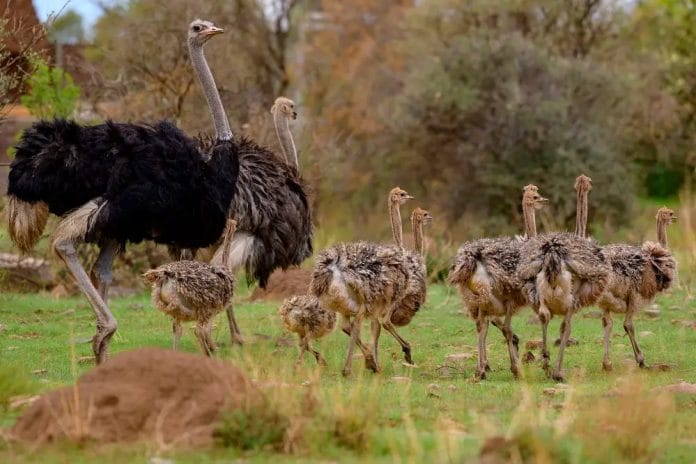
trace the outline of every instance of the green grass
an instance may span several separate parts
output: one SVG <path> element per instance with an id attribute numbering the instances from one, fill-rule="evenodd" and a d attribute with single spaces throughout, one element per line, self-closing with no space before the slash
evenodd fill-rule
<path id="1" fill-rule="evenodd" d="M 277 303 L 248 303 L 248 289 L 240 289 L 235 310 L 248 342 L 243 348 L 228 346 L 224 315 L 218 316 L 214 337 L 223 347 L 217 355 L 245 367 L 253 378 L 299 385 L 308 380 L 315 384 L 321 401 L 318 414 L 340 419 L 345 429 L 366 427 L 362 443 L 351 443 L 351 436 L 315 444 L 309 431 L 302 445 L 291 455 L 267 450 L 246 451 L 220 447 L 209 450 L 177 450 L 164 454 L 178 462 L 224 462 L 241 457 L 249 462 L 264 462 L 271 459 L 301 462 L 335 460 L 350 462 L 455 462 L 476 456 L 485 438 L 494 435 L 514 435 L 522 430 L 549 443 L 570 462 L 599 462 L 590 423 L 600 410 L 616 407 L 614 428 L 621 428 L 624 408 L 633 409 L 607 393 L 627 383 L 640 386 L 649 395 L 634 397 L 647 422 L 661 424 L 658 430 L 640 429 L 632 433 L 663 451 L 643 457 L 654 462 L 696 462 L 696 442 L 693 435 L 696 412 L 694 396 L 676 395 L 669 411 L 658 411 L 665 403 L 652 403 L 657 387 L 682 381 L 696 382 L 696 330 L 673 324 L 676 319 L 696 320 L 696 298 L 683 287 L 657 299 L 662 312 L 656 320 L 640 315 L 636 321 L 638 338 L 648 363 L 669 363 L 671 371 L 636 370 L 631 348 L 619 318 L 615 318 L 613 345 L 614 372 L 602 372 L 601 321 L 582 316 L 592 310 L 586 310 L 574 319 L 573 334 L 581 343 L 567 349 L 565 364 L 570 390 L 554 397 L 542 392 L 555 385 L 542 374 L 539 364 L 524 365 L 524 381 L 514 381 L 508 367 L 508 357 L 499 331 L 491 327 L 488 340 L 491 368 L 488 381 L 473 382 L 475 355 L 457 366 L 444 360 L 449 353 L 475 353 L 476 339 L 474 324 L 462 314 L 459 296 L 446 286 L 432 285 L 428 302 L 411 324 L 399 331 L 413 345 L 415 368 L 404 366 L 399 346 L 386 332 L 382 332 L 380 358 L 383 370 L 378 376 L 364 371 L 360 358 L 354 360 L 352 377 L 346 380 L 339 375 L 348 338 L 338 330 L 318 343 L 329 364 L 322 372 L 308 354 L 301 370 L 292 371 L 297 347 L 276 343 L 284 335 L 276 314 Z M 53 299 L 47 294 L 0 294 L 0 367 L 18 368 L 34 380 L 27 389 L 40 392 L 71 383 L 71 345 L 74 341 L 77 358 L 90 356 L 94 321 L 84 298 Z M 147 294 L 115 299 L 111 305 L 120 327 L 111 344 L 112 353 L 146 346 L 171 347 L 171 327 L 169 319 L 152 308 Z M 61 444 L 33 451 L 0 444 L 0 462 L 141 462 L 158 452 L 148 445 L 75 447 Z M 522 341 L 539 338 L 539 326 L 528 322 L 531 311 L 525 310 L 512 322 Z M 266 390 L 287 403 L 296 402 L 303 389 Z M 180 350 L 198 352 L 191 330 L 184 330 Z M 629 460 L 615 443 L 602 453 L 616 461 Z M 0 426 L 11 426 L 18 412 L 0 410 Z M 80 374 L 93 367 L 89 362 L 77 364 Z M 558 319 L 552 321 L 551 334 L 558 333 Z M 392 377 L 411 377 L 409 382 Z M 571 425 L 562 425 L 567 415 Z"/>

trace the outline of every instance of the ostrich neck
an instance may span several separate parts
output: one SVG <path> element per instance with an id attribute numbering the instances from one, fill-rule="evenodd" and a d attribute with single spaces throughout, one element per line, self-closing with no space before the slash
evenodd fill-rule
<path id="1" fill-rule="evenodd" d="M 194 69 L 201 85 L 211 113 L 215 129 L 217 140 L 231 140 L 233 135 L 218 91 L 212 74 L 205 58 L 202 47 L 189 43 L 189 52 Z"/>
<path id="2" fill-rule="evenodd" d="M 399 204 L 391 201 L 391 198 L 388 203 L 389 207 L 390 220 L 392 232 L 395 244 L 401 248 L 403 248 L 402 229 L 402 224 Z"/>
<path id="3" fill-rule="evenodd" d="M 425 258 L 425 252 L 423 230 L 423 223 L 412 218 L 412 228 L 414 236 L 414 246 L 416 251 L 421 257 Z"/>
<path id="4" fill-rule="evenodd" d="M 230 253 L 232 241 L 236 228 L 236 226 L 231 226 L 228 224 L 225 231 L 225 235 L 223 240 L 222 251 L 222 268 L 229 269 L 228 265 L 229 263 Z"/>
<path id="5" fill-rule="evenodd" d="M 525 223 L 525 233 L 528 238 L 532 238 L 537 236 L 534 207 L 527 205 L 523 203 L 523 212 Z"/>
<path id="6" fill-rule="evenodd" d="M 575 235 L 582 237 L 586 237 L 586 230 L 588 215 L 588 201 L 587 203 L 588 193 L 586 192 L 577 192 L 576 211 L 576 226 Z"/>
<path id="7" fill-rule="evenodd" d="M 288 118 L 281 114 L 280 110 L 276 110 L 273 114 L 275 129 L 285 158 L 286 164 L 290 164 L 290 159 L 299 172 L 299 163 L 296 149 L 290 128 Z"/>
<path id="8" fill-rule="evenodd" d="M 664 248 L 668 248 L 667 233 L 666 234 L 667 226 L 667 222 L 662 220 L 658 219 L 657 224 L 657 235 L 658 241 Z"/>

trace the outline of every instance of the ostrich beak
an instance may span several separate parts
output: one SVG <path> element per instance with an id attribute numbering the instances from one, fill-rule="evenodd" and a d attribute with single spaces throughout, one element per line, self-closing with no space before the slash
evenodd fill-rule
<path id="1" fill-rule="evenodd" d="M 202 35 L 208 36 L 212 36 L 224 33 L 224 29 L 213 26 L 208 29 L 209 30 L 203 32 Z"/>
<path id="2" fill-rule="evenodd" d="M 406 195 L 405 199 L 406 198 L 408 200 L 414 199 L 414 197 L 410 195 Z"/>

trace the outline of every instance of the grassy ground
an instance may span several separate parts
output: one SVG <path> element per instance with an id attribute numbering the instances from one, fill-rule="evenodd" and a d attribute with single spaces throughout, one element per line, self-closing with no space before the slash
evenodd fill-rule
<path id="1" fill-rule="evenodd" d="M 210 450 L 158 450 L 149 445 L 127 447 L 101 446 L 56 446 L 34 451 L 1 444 L 1 462 L 145 462 L 149 456 L 163 456 L 179 462 L 228 462 L 243 458 L 245 462 L 264 462 L 274 458 L 286 461 L 459 462 L 476 456 L 487 437 L 502 435 L 517 441 L 523 457 L 550 462 L 604 462 L 613 461 L 696 462 L 696 401 L 692 394 L 662 395 L 656 387 L 683 381 L 696 382 L 696 330 L 672 322 L 696 319 L 696 296 L 683 286 L 657 300 L 661 313 L 656 319 L 641 315 L 636 322 L 638 337 L 649 364 L 667 363 L 670 370 L 636 370 L 629 341 L 616 319 L 613 346 L 614 372 L 602 372 L 601 320 L 584 316 L 593 310 L 586 310 L 574 320 L 573 334 L 581 343 L 568 349 L 565 363 L 569 387 L 550 392 L 544 390 L 554 386 L 535 363 L 524 366 L 524 380 L 515 382 L 507 366 L 507 356 L 500 333 L 493 327 L 489 333 L 489 357 L 493 369 L 488 380 L 476 383 L 472 379 L 475 362 L 475 325 L 461 313 L 459 297 L 448 288 L 437 284 L 430 288 L 429 302 L 410 326 L 399 331 L 414 347 L 415 368 L 404 366 L 398 344 L 384 332 L 380 352 L 383 372 L 377 375 L 364 372 L 361 359 L 355 359 L 352 378 L 344 379 L 339 373 L 348 338 L 337 331 L 319 343 L 329 365 L 322 371 L 308 355 L 302 368 L 294 372 L 295 344 L 287 344 L 276 314 L 277 304 L 247 302 L 248 289 L 240 290 L 236 306 L 239 322 L 249 342 L 242 348 L 225 346 L 218 355 L 246 367 L 254 379 L 285 385 L 265 389 L 281 411 L 301 413 L 301 400 L 309 388 L 317 395 L 319 407 L 314 414 L 333 418 L 333 440 L 309 427 L 295 441 L 294 451 L 288 455 L 265 448 L 249 451 L 221 447 Z M 71 382 L 71 344 L 75 342 L 76 358 L 91 356 L 92 317 L 84 298 L 53 299 L 48 295 L 0 295 L 0 365 L 16 367 L 21 375 L 14 375 L 18 390 L 44 391 Z M 112 344 L 112 353 L 147 346 L 170 347 L 170 320 L 152 308 L 146 294 L 112 300 L 112 306 L 120 325 Z M 539 337 L 539 326 L 528 321 L 531 311 L 525 310 L 512 322 L 523 343 Z M 216 341 L 226 343 L 226 321 L 220 315 L 215 331 Z M 184 331 L 182 350 L 197 352 L 192 331 Z M 18 412 L 0 410 L 0 425 L 11 426 Z M 469 353 L 471 357 L 459 362 L 446 360 L 448 354 Z M 0 389 L 11 390 L 13 380 L 0 380 Z M 90 369 L 91 362 L 78 363 L 79 373 Z M 557 333 L 559 320 L 552 322 L 552 333 Z M 23 375 L 31 379 L 27 386 L 19 380 Z"/>

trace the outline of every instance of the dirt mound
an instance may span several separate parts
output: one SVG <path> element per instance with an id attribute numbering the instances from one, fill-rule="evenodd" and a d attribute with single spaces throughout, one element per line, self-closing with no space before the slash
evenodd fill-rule
<path id="1" fill-rule="evenodd" d="M 108 442 L 149 441 L 161 445 L 205 445 L 213 443 L 212 433 L 221 410 L 232 409 L 261 400 L 261 394 L 240 369 L 221 361 L 198 355 L 151 348 L 147 348 L 119 354 L 112 359 L 82 376 L 75 386 L 62 388 L 45 394 L 22 415 L 11 431 L 11 436 L 22 442 L 37 444 L 59 440 Z"/>
<path id="2" fill-rule="evenodd" d="M 294 295 L 302 295 L 307 293 L 312 274 L 309 270 L 298 268 L 294 268 L 284 271 L 276 271 L 272 273 L 267 284 L 266 289 L 256 288 L 251 296 L 251 301 L 268 300 L 282 300 Z"/>

